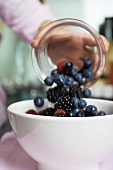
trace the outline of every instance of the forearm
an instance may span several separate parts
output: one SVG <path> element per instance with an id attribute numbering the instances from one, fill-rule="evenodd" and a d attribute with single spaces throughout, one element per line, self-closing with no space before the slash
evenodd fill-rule
<path id="1" fill-rule="evenodd" d="M 53 19 L 52 15 L 48 6 L 40 3 L 39 1 L 35 0 L 14 0 L 1 0 L 0 7 L 0 15 L 3 20 L 9 27 L 23 38 L 25 42 L 29 42 L 28 43 L 32 41 L 37 33 L 38 29 L 41 28 L 41 23 L 42 25 L 47 22 L 45 21 L 51 20 Z"/>

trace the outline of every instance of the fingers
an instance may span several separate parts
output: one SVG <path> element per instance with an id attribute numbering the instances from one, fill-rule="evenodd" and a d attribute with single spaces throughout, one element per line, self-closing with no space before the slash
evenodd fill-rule
<path id="1" fill-rule="evenodd" d="M 34 39 L 31 43 L 31 45 L 34 49 L 35 48 L 38 46 L 39 42 L 39 40 L 38 39 Z"/>
<path id="2" fill-rule="evenodd" d="M 83 35 L 83 39 L 82 37 L 83 41 L 85 47 L 85 45 L 91 46 L 95 46 L 96 44 L 96 42 L 93 36 L 92 35 L 84 34 Z"/>
<path id="3" fill-rule="evenodd" d="M 86 34 L 85 35 L 84 33 L 83 38 L 84 45 L 95 46 L 96 44 L 96 42 L 94 38 L 93 37 L 93 36 Z M 102 38 L 102 39 L 105 46 L 105 50 L 107 50 L 102 52 L 107 52 L 109 49 L 110 45 L 108 40 L 102 35 L 99 36 Z M 103 48 L 103 50 L 104 50 L 104 49 Z"/>
<path id="4" fill-rule="evenodd" d="M 110 45 L 108 40 L 107 40 L 102 34 L 101 37 L 103 41 L 105 46 L 106 52 L 109 50 Z"/>

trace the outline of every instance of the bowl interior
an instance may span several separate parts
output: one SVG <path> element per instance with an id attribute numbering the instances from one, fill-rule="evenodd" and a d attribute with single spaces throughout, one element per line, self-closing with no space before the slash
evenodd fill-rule
<path id="1" fill-rule="evenodd" d="M 12 104 L 8 107 L 8 111 L 11 112 L 16 115 L 16 114 L 24 117 L 32 117 L 32 116 L 36 118 L 40 116 L 29 115 L 31 114 L 25 114 L 25 112 L 31 109 L 38 111 L 45 109 L 45 108 L 53 106 L 53 104 L 46 99 L 45 98 L 44 106 L 42 107 L 37 109 L 34 104 L 33 100 L 29 100 L 17 102 Z M 95 105 L 98 109 L 99 110 L 105 111 L 107 115 L 112 115 L 113 113 L 113 101 L 106 100 L 96 99 L 86 99 L 85 97 L 86 102 L 87 100 L 87 105 Z M 39 117 L 43 117 L 47 118 L 45 116 L 41 116 Z M 63 118 L 64 117 L 60 118 L 63 119 Z"/>

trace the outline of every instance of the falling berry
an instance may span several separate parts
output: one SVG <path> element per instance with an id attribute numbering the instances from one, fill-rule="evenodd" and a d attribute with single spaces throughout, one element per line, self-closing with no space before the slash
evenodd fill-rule
<path id="1" fill-rule="evenodd" d="M 57 68 L 59 73 L 65 73 L 63 74 L 67 73 L 67 70 L 65 70 L 64 66 L 67 61 L 68 60 L 65 59 L 61 60 L 59 63 L 58 61 Z"/>
<path id="2" fill-rule="evenodd" d="M 35 96 L 34 103 L 36 107 L 42 107 L 44 104 L 44 99 L 42 97 L 38 96 L 36 98 Z"/>

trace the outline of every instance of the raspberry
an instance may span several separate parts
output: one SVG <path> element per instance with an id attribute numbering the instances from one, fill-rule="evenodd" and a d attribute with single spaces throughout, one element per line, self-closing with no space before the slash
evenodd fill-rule
<path id="1" fill-rule="evenodd" d="M 37 115 L 38 114 L 35 110 L 31 109 L 25 112 L 27 114 Z"/>
<path id="2" fill-rule="evenodd" d="M 62 109 L 58 109 L 54 112 L 54 116 L 58 116 L 56 115 L 60 116 L 58 115 L 66 116 L 66 112 Z"/>
<path id="3" fill-rule="evenodd" d="M 64 66 L 67 61 L 68 60 L 64 59 L 60 61 L 57 65 L 58 72 L 61 73 L 66 74 L 67 72 L 64 67 Z"/>

